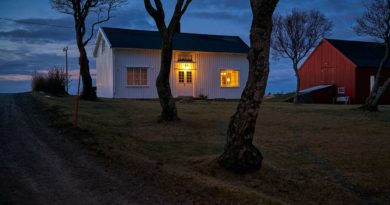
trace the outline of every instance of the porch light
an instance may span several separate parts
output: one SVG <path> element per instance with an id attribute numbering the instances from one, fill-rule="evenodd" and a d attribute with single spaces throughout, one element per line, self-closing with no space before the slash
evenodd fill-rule
<path id="1" fill-rule="evenodd" d="M 194 62 L 190 61 L 178 61 L 177 64 L 177 68 L 180 70 L 193 70 L 194 68 Z"/>

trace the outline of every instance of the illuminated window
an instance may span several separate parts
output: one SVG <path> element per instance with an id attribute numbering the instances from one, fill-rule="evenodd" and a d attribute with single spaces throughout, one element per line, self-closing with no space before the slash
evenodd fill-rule
<path id="1" fill-rule="evenodd" d="M 182 63 L 178 63 L 178 69 L 181 70 L 192 70 L 193 68 L 193 63 L 184 63 L 180 62 Z"/>
<path id="2" fill-rule="evenodd" d="M 147 85 L 147 68 L 142 68 L 128 67 L 127 70 L 127 85 L 134 86 L 143 86 Z"/>
<path id="3" fill-rule="evenodd" d="M 237 70 L 220 70 L 220 83 L 221 87 L 239 87 L 239 71 Z"/>

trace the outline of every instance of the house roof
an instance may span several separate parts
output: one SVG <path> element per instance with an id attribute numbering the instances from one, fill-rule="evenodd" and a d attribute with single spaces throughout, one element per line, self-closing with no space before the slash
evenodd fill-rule
<path id="1" fill-rule="evenodd" d="M 353 41 L 345 40 L 329 39 L 325 39 L 355 64 L 359 67 L 378 67 L 384 55 L 385 51 L 385 46 L 382 44 L 373 42 Z M 385 67 L 390 67 L 390 61 L 388 61 Z"/>
<path id="2" fill-rule="evenodd" d="M 192 51 L 217 52 L 236 53 L 247 53 L 249 49 L 245 42 L 243 42 L 241 38 L 237 36 L 209 35 L 205 34 L 180 33 L 176 33 L 173 42 L 173 50 Z M 136 30 L 104 27 L 100 29 L 102 30 L 112 48 L 128 48 L 151 49 L 161 49 L 161 38 L 158 31 L 154 31 Z"/>

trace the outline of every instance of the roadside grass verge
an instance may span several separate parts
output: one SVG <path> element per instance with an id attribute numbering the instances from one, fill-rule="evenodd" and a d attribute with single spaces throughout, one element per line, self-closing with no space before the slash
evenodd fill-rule
<path id="1" fill-rule="evenodd" d="M 261 150 L 265 160 L 261 171 L 242 176 L 225 171 L 218 166 L 215 160 L 222 151 L 225 143 L 225 135 L 229 117 L 235 110 L 237 102 L 197 101 L 190 103 L 177 103 L 179 115 L 182 120 L 177 123 L 157 123 L 157 116 L 160 111 L 159 103 L 154 101 L 112 100 L 102 99 L 97 102 L 80 101 L 80 129 L 88 131 L 91 136 L 80 140 L 101 154 L 111 159 L 118 158 L 122 161 L 133 158 L 155 162 L 172 175 L 181 175 L 213 188 L 210 194 L 233 200 L 238 200 L 245 204 L 261 203 L 270 204 L 286 203 L 297 204 L 356 204 L 365 203 L 367 197 L 379 203 L 390 203 L 390 151 L 390 106 L 382 106 L 380 113 L 368 113 L 350 110 L 354 105 L 294 105 L 287 103 L 265 102 L 259 115 L 254 142 Z M 71 127 L 74 104 L 74 97 L 48 98 L 34 92 L 32 96 L 37 99 L 51 112 L 55 112 L 57 117 L 51 118 L 54 127 Z M 354 188 L 349 188 L 347 184 L 352 184 Z"/>

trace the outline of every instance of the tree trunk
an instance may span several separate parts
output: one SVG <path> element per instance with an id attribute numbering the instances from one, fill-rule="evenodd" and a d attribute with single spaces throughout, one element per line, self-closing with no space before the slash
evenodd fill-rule
<path id="1" fill-rule="evenodd" d="M 385 45 L 385 54 L 382 59 L 379 66 L 378 70 L 376 74 L 374 84 L 369 96 L 366 101 L 365 104 L 360 107 L 360 109 L 373 112 L 378 111 L 378 104 L 381 97 L 385 91 L 385 87 L 384 85 L 380 94 L 379 91 L 380 85 L 380 80 L 383 78 L 382 73 L 383 68 L 386 64 L 389 58 L 390 50 L 390 42 L 386 40 Z"/>
<path id="2" fill-rule="evenodd" d="M 300 78 L 298 72 L 298 63 L 293 62 L 295 63 L 293 63 L 293 68 L 295 73 L 296 79 L 296 88 L 293 102 L 295 103 L 293 104 L 298 104 L 299 102 L 299 96 L 300 82 Z"/>
<path id="3" fill-rule="evenodd" d="M 83 90 L 81 96 L 82 99 L 87 100 L 96 100 L 97 98 L 96 93 L 93 89 L 92 86 L 92 79 L 90 74 L 89 63 L 89 62 L 85 48 L 81 46 L 79 49 L 80 55 L 79 60 L 80 70 L 80 74 L 82 78 L 83 86 Z"/>
<path id="4" fill-rule="evenodd" d="M 159 121 L 175 121 L 179 120 L 177 113 L 177 110 L 174 98 L 173 97 L 171 91 L 169 79 L 170 79 L 170 73 L 172 57 L 172 39 L 163 39 L 163 46 L 161 56 L 161 65 L 159 74 L 156 80 L 156 85 L 160 103 L 162 110 L 161 114 L 159 117 Z"/>
<path id="5" fill-rule="evenodd" d="M 251 0 L 253 18 L 250 35 L 251 47 L 248 54 L 249 70 L 248 80 L 242 95 L 235 114 L 231 117 L 227 132 L 227 142 L 223 153 L 219 158 L 219 164 L 227 169 L 240 173 L 243 173 L 257 170 L 261 168 L 263 157 L 260 151 L 252 144 L 258 112 L 265 92 L 269 71 L 269 59 L 270 41 L 272 29 L 272 15 L 278 1 L 276 0 L 265 1 L 257 0 Z"/>
<path id="6" fill-rule="evenodd" d="M 369 110 L 371 111 L 375 111 L 379 110 L 377 108 L 379 104 L 379 102 L 381 98 L 390 86 L 390 78 L 388 78 L 385 82 L 378 90 L 377 94 L 375 98 L 372 102 L 373 105 L 377 105 L 374 108 L 377 110 Z"/>
<path id="7" fill-rule="evenodd" d="M 96 92 L 93 90 L 92 85 L 92 79 L 90 74 L 89 63 L 89 62 L 85 48 L 85 44 L 83 40 L 85 33 L 86 29 L 85 28 L 85 19 L 84 19 L 76 14 L 74 14 L 75 25 L 76 39 L 77 44 L 79 51 L 80 56 L 79 57 L 79 62 L 80 70 L 79 70 L 81 78 L 82 78 L 83 88 L 81 95 L 81 99 L 88 100 L 95 100 L 97 99 Z"/>

